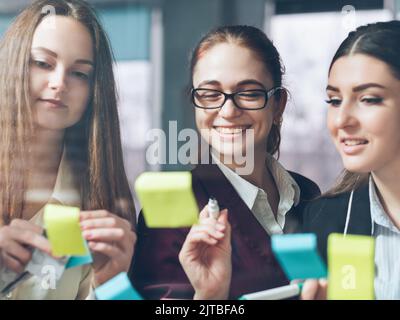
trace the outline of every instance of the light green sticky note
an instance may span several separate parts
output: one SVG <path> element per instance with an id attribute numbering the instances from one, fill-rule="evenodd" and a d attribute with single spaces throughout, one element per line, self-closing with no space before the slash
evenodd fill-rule
<path id="1" fill-rule="evenodd" d="M 190 172 L 145 172 L 138 177 L 135 183 L 135 190 L 140 201 L 147 226 L 153 228 L 168 228 L 189 227 L 196 223 L 198 219 L 199 210 L 194 196 L 192 190 L 192 180 Z"/>
<path id="2" fill-rule="evenodd" d="M 373 237 L 356 235 L 330 234 L 328 238 L 328 269 L 328 299 L 333 300 L 370 300 L 374 299 L 374 278 L 375 274 L 374 255 L 375 242 Z"/>
<path id="3" fill-rule="evenodd" d="M 45 205 L 44 214 L 44 220 L 47 236 L 50 242 L 53 254 L 57 256 L 71 255 L 82 256 L 86 254 L 86 249 L 79 222 L 80 221 L 79 216 L 80 209 L 76 207 L 71 207 L 51 204 Z"/>

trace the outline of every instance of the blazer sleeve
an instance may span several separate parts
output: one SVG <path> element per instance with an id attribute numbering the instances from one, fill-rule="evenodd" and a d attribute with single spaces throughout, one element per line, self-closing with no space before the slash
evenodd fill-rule
<path id="1" fill-rule="evenodd" d="M 182 246 L 190 229 L 186 228 L 169 229 L 165 228 L 147 228 L 141 211 L 139 216 L 138 225 L 138 239 L 129 275 L 133 285 L 141 294 L 145 299 L 192 299 L 194 294 L 194 290 L 180 264 L 178 256 Z"/>
<path id="2" fill-rule="evenodd" d="M 319 251 L 324 260 L 327 261 L 327 246 L 328 238 L 331 233 L 343 233 L 346 219 L 346 213 L 347 199 L 345 195 L 341 195 L 341 196 L 333 198 L 322 197 L 308 203 L 305 208 L 303 214 L 303 228 L 304 232 L 316 233 Z"/>

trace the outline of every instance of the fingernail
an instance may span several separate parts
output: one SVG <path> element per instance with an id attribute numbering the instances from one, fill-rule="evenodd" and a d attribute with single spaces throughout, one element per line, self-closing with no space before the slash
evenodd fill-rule
<path id="1" fill-rule="evenodd" d="M 91 232 L 85 231 L 82 233 L 85 238 L 87 239 L 91 239 L 93 236 Z"/>
<path id="2" fill-rule="evenodd" d="M 215 235 L 218 237 L 224 237 L 224 233 L 220 232 L 221 231 L 216 231 Z"/>
<path id="3" fill-rule="evenodd" d="M 217 229 L 221 231 L 225 229 L 225 225 L 221 224 L 217 224 L 216 227 Z"/>

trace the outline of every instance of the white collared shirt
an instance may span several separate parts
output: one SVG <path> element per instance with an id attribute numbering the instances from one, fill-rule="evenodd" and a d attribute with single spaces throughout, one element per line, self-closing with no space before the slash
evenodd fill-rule
<path id="1" fill-rule="evenodd" d="M 54 289 L 37 277 L 33 276 L 21 284 L 9 294 L 5 298 L 9 300 L 15 300 L 19 299 L 28 300 L 67 300 L 93 298 L 93 293 L 91 287 L 93 275 L 91 265 L 85 265 L 65 270 L 61 277 L 56 283 Z M 55 186 L 49 202 L 57 204 L 80 207 L 80 198 L 79 188 L 74 179 L 73 171 L 70 164 L 66 159 L 64 150 L 58 171 Z M 38 225 L 43 226 L 43 222 L 44 206 L 29 221 Z M 28 192 L 25 197 L 35 198 L 39 198 L 44 195 L 46 195 L 46 191 L 42 192 Z"/>
<path id="2" fill-rule="evenodd" d="M 252 212 L 257 220 L 269 235 L 276 234 L 282 234 L 285 224 L 285 215 L 293 206 L 298 204 L 300 199 L 300 189 L 297 183 L 280 163 L 270 155 L 267 156 L 266 164 L 274 179 L 279 193 L 280 198 L 276 219 L 268 200 L 268 195 L 263 189 L 259 188 L 246 180 L 229 168 L 220 162 L 215 155 L 211 153 L 214 160 L 222 172 L 237 192 L 240 197 Z"/>
<path id="3" fill-rule="evenodd" d="M 374 284 L 375 292 L 375 296 L 377 300 L 386 299 L 400 299 L 400 231 L 394 224 L 388 216 L 384 209 L 376 192 L 375 185 L 372 176 L 370 176 L 369 185 L 370 206 L 371 214 L 371 218 L 373 225 L 373 235 L 375 238 L 375 269 L 376 271 Z"/>

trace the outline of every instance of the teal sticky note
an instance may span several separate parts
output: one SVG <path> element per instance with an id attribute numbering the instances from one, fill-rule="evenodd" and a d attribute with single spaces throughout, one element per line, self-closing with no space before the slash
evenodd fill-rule
<path id="1" fill-rule="evenodd" d="M 328 238 L 328 263 L 329 271 L 328 300 L 373 300 L 375 297 L 374 289 L 375 267 L 374 257 L 375 253 L 375 241 L 373 237 L 361 235 L 347 235 L 331 233 Z"/>
<path id="2" fill-rule="evenodd" d="M 325 265 L 317 250 L 317 239 L 315 234 L 288 234 L 284 235 L 273 235 L 271 238 L 271 245 L 274 253 L 282 268 L 289 280 L 300 279 L 310 279 L 325 278 L 327 275 L 327 270 Z"/>
<path id="3" fill-rule="evenodd" d="M 143 300 L 139 293 L 134 289 L 129 280 L 127 273 L 122 272 L 97 288 L 95 291 L 96 298 L 99 300 Z"/>
<path id="4" fill-rule="evenodd" d="M 138 177 L 135 183 L 135 189 L 138 197 L 143 208 L 143 213 L 147 226 L 151 228 L 171 228 L 190 227 L 198 221 L 199 210 L 192 189 L 192 178 L 190 172 L 145 172 Z"/>
<path id="5" fill-rule="evenodd" d="M 90 264 L 93 262 L 93 259 L 89 249 L 85 240 L 86 254 L 87 255 L 81 256 L 71 256 L 68 261 L 65 268 L 67 269 L 72 268 L 83 265 Z"/>

